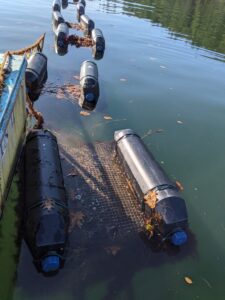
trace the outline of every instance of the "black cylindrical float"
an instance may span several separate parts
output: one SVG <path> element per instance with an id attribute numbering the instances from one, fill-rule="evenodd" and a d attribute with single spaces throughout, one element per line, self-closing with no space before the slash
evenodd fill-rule
<path id="1" fill-rule="evenodd" d="M 28 134 L 25 151 L 25 239 L 31 252 L 35 264 L 39 271 L 45 273 L 49 273 L 57 271 L 62 267 L 65 257 L 65 248 L 68 236 L 69 217 L 65 189 L 57 141 L 54 135 L 50 132 L 46 130 L 33 130 Z"/>
<path id="2" fill-rule="evenodd" d="M 68 0 L 62 0 L 62 8 L 65 9 L 68 7 Z"/>
<path id="3" fill-rule="evenodd" d="M 105 47 L 105 40 L 102 31 L 99 29 L 93 29 L 91 33 L 92 43 L 93 43 L 92 50 L 92 54 L 93 58 L 97 59 L 101 59 L 104 55 Z"/>
<path id="4" fill-rule="evenodd" d="M 59 11 L 53 11 L 52 16 L 53 30 L 55 34 L 59 25 L 60 24 L 65 22 L 65 21 L 62 15 Z"/>
<path id="5" fill-rule="evenodd" d="M 139 200 L 144 208 L 145 214 L 150 217 L 153 212 L 153 210 L 144 200 L 150 193 L 154 192 L 157 198 L 154 210 L 159 217 L 160 221 L 158 225 L 155 228 L 157 234 L 160 235 L 163 240 L 168 240 L 173 244 L 177 246 L 184 244 L 187 240 L 186 229 L 188 225 L 188 220 L 186 206 L 184 201 L 175 183 L 170 180 L 164 171 L 145 146 L 140 137 L 131 129 L 124 129 L 126 130 L 115 131 L 114 136 L 118 156 L 128 178 L 133 186 Z"/>
<path id="6" fill-rule="evenodd" d="M 86 7 L 86 3 L 85 0 L 79 0 L 78 3 L 80 3 L 85 7 Z"/>
<path id="7" fill-rule="evenodd" d="M 67 24 L 65 23 L 60 23 L 58 27 L 56 32 L 55 39 L 55 50 L 57 54 L 61 55 L 65 55 L 68 51 L 68 43 L 67 39 L 69 34 L 69 29 Z"/>
<path id="8" fill-rule="evenodd" d="M 55 11 L 59 11 L 60 13 L 61 9 L 61 0 L 54 0 L 52 6 L 52 10 Z"/>
<path id="9" fill-rule="evenodd" d="M 95 26 L 94 21 L 90 19 L 87 15 L 81 15 L 80 17 L 80 21 L 81 27 L 82 27 L 84 31 L 84 35 L 88 35 L 89 36 L 91 35 L 91 31 L 93 30 Z"/>
<path id="10" fill-rule="evenodd" d="M 40 94 L 44 84 L 46 82 L 47 78 L 47 58 L 44 54 L 40 52 L 35 52 L 37 53 L 32 54 L 28 61 L 27 69 L 26 70 L 25 75 L 26 85 L 29 97 L 30 97 L 31 101 L 33 101 L 37 100 Z"/>
<path id="11" fill-rule="evenodd" d="M 80 71 L 80 79 L 81 95 L 79 101 L 79 105 L 83 108 L 87 109 L 88 110 L 93 110 L 95 107 L 97 103 L 99 96 L 99 91 L 98 74 L 98 70 L 97 66 L 94 62 L 90 61 L 87 60 L 82 63 Z"/>
<path id="12" fill-rule="evenodd" d="M 86 14 L 85 13 L 85 6 L 81 3 L 79 2 L 77 5 L 77 19 L 79 23 L 80 21 L 81 14 L 82 15 Z"/>

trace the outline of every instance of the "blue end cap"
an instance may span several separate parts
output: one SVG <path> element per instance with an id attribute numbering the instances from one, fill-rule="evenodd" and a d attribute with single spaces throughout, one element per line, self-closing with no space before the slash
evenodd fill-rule
<path id="1" fill-rule="evenodd" d="M 176 246 L 180 246 L 187 242 L 187 235 L 185 231 L 181 230 L 182 231 L 178 231 L 174 233 L 173 233 L 170 240 L 172 244 Z"/>
<path id="2" fill-rule="evenodd" d="M 95 101 L 94 100 L 94 94 L 92 93 L 88 93 L 87 95 L 86 93 L 85 99 L 89 102 Z"/>
<path id="3" fill-rule="evenodd" d="M 43 272 L 46 273 L 57 271 L 60 267 L 60 260 L 59 256 L 53 255 L 49 256 L 48 256 L 43 259 L 41 263 Z"/>

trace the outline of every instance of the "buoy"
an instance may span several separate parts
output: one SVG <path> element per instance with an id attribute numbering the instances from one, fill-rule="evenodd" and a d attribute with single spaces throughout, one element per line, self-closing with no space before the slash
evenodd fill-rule
<path id="1" fill-rule="evenodd" d="M 52 6 L 53 11 L 57 11 L 60 12 L 61 10 L 61 0 L 54 0 Z"/>
<path id="2" fill-rule="evenodd" d="M 82 15 L 86 14 L 85 13 L 85 7 L 82 3 L 78 3 L 77 6 L 77 19 L 79 23 L 80 21 L 81 14 Z"/>
<path id="3" fill-rule="evenodd" d="M 125 171 L 127 177 L 132 184 L 133 188 L 136 193 L 141 205 L 144 209 L 145 216 L 149 219 L 153 218 L 153 214 L 158 218 L 158 224 L 154 223 L 154 229 L 157 235 L 161 237 L 162 240 L 166 240 L 176 246 L 182 246 L 187 240 L 187 230 L 188 220 L 185 202 L 180 193 L 175 183 L 170 180 L 153 156 L 145 146 L 140 137 L 131 129 L 124 129 L 126 130 L 115 131 L 114 136 L 118 158 Z"/>
<path id="4" fill-rule="evenodd" d="M 88 110 L 92 110 L 95 108 L 98 101 L 99 95 L 99 94 L 98 71 L 97 66 L 94 62 L 90 61 L 87 60 L 82 63 L 80 71 L 80 79 L 81 95 L 79 101 L 79 105 L 83 108 Z"/>
<path id="5" fill-rule="evenodd" d="M 33 259 L 35 265 L 40 272 L 47 273 L 57 272 L 63 265 L 65 258 L 65 249 L 68 237 L 68 233 L 69 217 L 65 189 L 57 141 L 55 137 L 50 131 L 44 130 L 32 130 L 27 137 L 25 152 L 25 240 L 31 252 Z"/>
<path id="6" fill-rule="evenodd" d="M 86 7 L 86 3 L 85 0 L 79 0 L 78 3 L 79 4 L 80 3 L 85 7 Z"/>
<path id="7" fill-rule="evenodd" d="M 55 45 L 55 49 L 56 53 L 62 56 L 63 55 L 65 55 L 68 51 L 68 41 L 67 41 L 69 33 L 69 29 L 66 23 L 60 23 L 58 27 L 56 32 Z"/>
<path id="8" fill-rule="evenodd" d="M 92 42 L 93 42 L 92 50 L 92 54 L 93 58 L 97 59 L 101 59 L 104 55 L 105 47 L 105 40 L 102 31 L 99 29 L 93 29 L 91 33 Z"/>
<path id="9" fill-rule="evenodd" d="M 87 15 L 81 15 L 80 17 L 80 21 L 81 27 L 82 27 L 84 31 L 84 35 L 88 35 L 89 36 L 91 35 L 91 31 L 93 30 L 95 26 L 94 21 L 90 19 Z"/>
<path id="10" fill-rule="evenodd" d="M 28 60 L 28 63 L 27 68 L 25 74 L 25 78 L 27 90 L 29 97 L 32 101 L 36 101 L 39 97 L 44 84 L 46 82 L 47 78 L 47 58 L 44 54 L 40 52 L 35 52 L 37 53 L 32 54 Z"/>
<path id="11" fill-rule="evenodd" d="M 68 0 L 62 0 L 62 8 L 65 9 L 68 7 Z"/>
<path id="12" fill-rule="evenodd" d="M 59 11 L 53 11 L 52 15 L 53 29 L 53 30 L 55 34 L 58 27 L 58 25 L 65 22 L 65 21 L 62 15 Z"/>

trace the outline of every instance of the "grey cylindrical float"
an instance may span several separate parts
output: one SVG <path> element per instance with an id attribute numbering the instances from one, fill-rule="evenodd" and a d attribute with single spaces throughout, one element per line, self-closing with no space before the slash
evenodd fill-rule
<path id="1" fill-rule="evenodd" d="M 60 24 L 65 22 L 63 17 L 61 13 L 58 11 L 53 11 L 52 16 L 53 27 L 53 31 L 56 33 L 59 23 Z"/>
<path id="2" fill-rule="evenodd" d="M 89 36 L 91 35 L 91 31 L 93 30 L 95 26 L 94 21 L 90 19 L 87 15 L 81 15 L 80 20 L 81 27 L 83 28 L 84 32 L 85 35 L 89 35 Z"/>
<path id="3" fill-rule="evenodd" d="M 101 59 L 104 55 L 105 47 L 105 40 L 102 31 L 100 29 L 96 29 L 96 28 L 92 30 L 91 35 L 93 45 L 92 48 L 92 54 L 93 58 L 97 59 Z"/>
<path id="4" fill-rule="evenodd" d="M 40 52 L 35 52 L 37 53 L 32 54 L 28 61 L 27 70 L 26 68 L 25 77 L 26 85 L 28 93 L 29 98 L 33 101 L 37 100 L 40 95 L 41 91 L 42 88 L 47 79 L 47 58 L 44 54 Z"/>
<path id="5" fill-rule="evenodd" d="M 80 21 L 81 14 L 82 15 L 86 14 L 85 13 L 85 6 L 81 3 L 79 2 L 77 5 L 77 19 L 79 23 Z"/>
<path id="6" fill-rule="evenodd" d="M 69 216 L 68 211 L 67 202 L 61 165 L 57 141 L 54 135 L 50 132 L 46 130 L 33 130 L 28 135 L 25 150 L 25 239 L 32 254 L 35 265 L 40 272 L 47 273 L 56 272 L 63 265 L 65 258 L 65 251 L 68 235 Z"/>
<path id="7" fill-rule="evenodd" d="M 68 0 L 62 0 L 62 8 L 65 9 L 68 7 Z"/>
<path id="8" fill-rule="evenodd" d="M 90 61 L 87 60 L 82 63 L 80 71 L 80 79 L 81 95 L 79 101 L 79 105 L 83 108 L 90 110 L 94 109 L 98 101 L 99 95 L 99 94 L 98 71 L 97 66 L 94 62 Z"/>
<path id="9" fill-rule="evenodd" d="M 59 11 L 60 13 L 61 9 L 61 0 L 54 0 L 52 6 L 52 10 L 55 11 Z"/>
<path id="10" fill-rule="evenodd" d="M 69 34 L 69 29 L 66 23 L 60 23 L 58 27 L 56 32 L 55 45 L 55 50 L 57 54 L 61 55 L 65 55 L 68 51 L 68 43 L 67 39 Z"/>
<path id="11" fill-rule="evenodd" d="M 124 129 L 126 130 L 115 131 L 114 136 L 116 144 L 117 153 L 121 163 L 124 167 L 125 173 L 130 180 L 139 200 L 144 208 L 145 215 L 150 218 L 153 213 L 153 209 L 144 201 L 153 191 L 157 196 L 157 200 L 155 206 L 154 211 L 159 216 L 160 222 L 155 228 L 155 233 L 161 236 L 162 240 L 168 240 L 173 244 L 177 246 L 184 244 L 187 240 L 186 227 L 187 229 L 188 221 L 187 212 L 185 203 L 175 183 L 170 180 L 164 171 L 145 146 L 139 136 L 132 129 Z"/>

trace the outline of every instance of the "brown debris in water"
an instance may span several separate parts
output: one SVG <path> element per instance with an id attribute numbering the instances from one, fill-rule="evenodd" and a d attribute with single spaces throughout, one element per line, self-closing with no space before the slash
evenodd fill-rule
<path id="1" fill-rule="evenodd" d="M 90 113 L 86 111 L 82 111 L 81 110 L 80 115 L 85 116 L 89 116 L 90 114 Z"/>
<path id="2" fill-rule="evenodd" d="M 187 276 L 185 278 L 184 276 L 184 280 L 187 284 L 191 285 L 193 282 L 191 278 Z"/>
<path id="3" fill-rule="evenodd" d="M 80 228 L 81 228 L 84 222 L 85 215 L 82 211 L 78 211 L 74 213 L 71 213 L 70 216 L 70 233 L 76 226 Z"/>
<path id="4" fill-rule="evenodd" d="M 82 28 L 80 24 L 76 23 L 66 22 L 66 24 L 67 24 L 69 28 L 75 29 L 79 31 L 80 30 L 82 30 Z"/>
<path id="5" fill-rule="evenodd" d="M 184 191 L 184 188 L 182 184 L 178 181 L 175 182 L 177 187 L 181 192 Z"/>
<path id="6" fill-rule="evenodd" d="M 59 99 L 70 99 L 74 100 L 74 98 L 79 98 L 81 93 L 80 85 L 66 84 L 57 89 L 56 94 L 56 98 Z"/>
<path id="7" fill-rule="evenodd" d="M 157 201 L 157 192 L 153 190 L 154 191 L 150 191 L 147 195 L 144 196 L 145 203 L 152 209 L 154 209 L 156 205 Z"/>
<path id="8" fill-rule="evenodd" d="M 70 35 L 68 38 L 68 43 L 71 45 L 73 45 L 77 47 L 77 48 L 80 47 L 92 47 L 92 39 L 88 37 L 82 37 L 75 35 Z"/>

